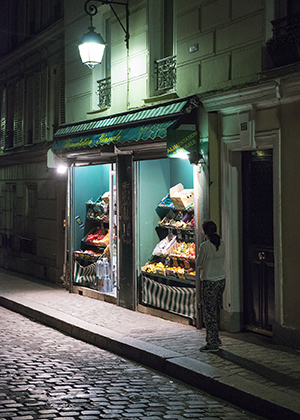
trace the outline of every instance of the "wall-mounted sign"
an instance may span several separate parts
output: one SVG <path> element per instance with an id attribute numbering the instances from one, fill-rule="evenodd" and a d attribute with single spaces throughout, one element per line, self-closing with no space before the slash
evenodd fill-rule
<path id="1" fill-rule="evenodd" d="M 167 129 L 176 121 L 174 120 L 168 122 L 148 124 L 135 127 L 104 132 L 97 134 L 89 134 L 59 139 L 55 139 L 52 149 L 55 150 L 65 150 L 89 148 L 111 144 L 118 144 L 136 141 L 145 141 L 151 139 L 153 140 L 158 138 L 162 139 L 167 136 Z"/>
<path id="2" fill-rule="evenodd" d="M 184 154 L 188 154 L 194 152 L 198 152 L 198 131 L 182 130 L 168 130 L 167 139 L 167 157 L 177 157 Z"/>

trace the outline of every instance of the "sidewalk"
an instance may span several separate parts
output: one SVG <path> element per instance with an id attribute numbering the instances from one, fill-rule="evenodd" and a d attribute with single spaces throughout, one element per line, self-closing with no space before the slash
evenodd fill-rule
<path id="1" fill-rule="evenodd" d="M 217 353 L 199 353 L 199 347 L 205 343 L 205 329 L 198 330 L 194 327 L 173 322 L 119 307 L 110 303 L 70 293 L 58 285 L 28 279 L 23 276 L 0 269 L 0 305 L 75 337 L 157 370 L 234 404 L 269 419 L 300 419 L 300 351 L 280 347 L 272 344 L 269 338 L 247 333 L 232 334 L 221 331 L 222 349 Z"/>

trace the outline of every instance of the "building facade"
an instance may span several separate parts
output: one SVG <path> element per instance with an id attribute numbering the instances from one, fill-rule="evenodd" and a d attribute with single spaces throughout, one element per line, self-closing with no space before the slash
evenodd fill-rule
<path id="1" fill-rule="evenodd" d="M 208 146 L 206 165 L 200 165 L 196 178 L 199 183 L 199 218 L 209 217 L 216 221 L 227 248 L 227 282 L 220 319 L 222 328 L 233 332 L 247 329 L 272 336 L 275 342 L 300 349 L 299 262 L 297 245 L 300 225 L 297 215 L 300 203 L 297 192 L 299 175 L 299 108 L 300 58 L 292 53 L 299 43 L 299 2 L 286 0 L 187 0 L 183 2 L 175 0 L 129 0 L 129 48 L 124 41 L 124 32 L 118 18 L 125 24 L 126 12 L 123 5 L 114 5 L 115 14 L 109 5 L 98 2 L 98 12 L 93 18 L 93 24 L 106 40 L 106 50 L 103 62 L 92 70 L 80 63 L 77 44 L 89 25 L 89 18 L 84 10 L 84 2 L 64 0 L 64 14 L 54 0 L 47 16 L 56 16 L 49 26 L 40 22 L 31 33 L 34 19 L 15 18 L 19 26 L 21 21 L 28 36 L 17 41 L 1 53 L 0 69 L 1 111 L 1 210 L 2 215 L 0 256 L 1 266 L 57 281 L 63 273 L 64 233 L 61 224 L 64 217 L 66 180 L 58 178 L 53 169 L 47 168 L 45 154 L 51 147 L 57 128 L 77 127 L 84 122 L 105 121 L 113 116 L 134 115 L 141 110 L 154 110 L 187 98 L 197 98 L 198 104 L 192 112 L 192 122 L 197 128 L 201 148 Z M 154 151 L 144 148 L 144 160 L 166 157 L 166 150 Z M 87 166 L 88 159 L 76 151 L 71 157 Z M 26 16 L 30 17 L 30 1 L 25 2 Z M 39 90 L 40 103 L 33 94 Z M 156 124 L 161 116 L 156 110 Z M 66 153 L 63 157 L 70 161 L 70 154 Z M 166 147 L 164 142 L 154 146 Z"/>
<path id="2" fill-rule="evenodd" d="M 1 216 L 0 239 L 1 243 L 0 262 L 1 267 L 52 281 L 59 281 L 64 253 L 65 181 L 53 177 L 53 171 L 47 169 L 47 152 L 50 146 L 56 126 L 65 120 L 64 93 L 64 41 L 63 6 L 60 1 L 38 2 L 18 1 L 18 7 L 8 1 L 3 1 L 0 6 L 1 27 L 6 29 L 1 31 L 0 72 L 0 102 L 1 116 L 0 153 L 0 176 Z"/>

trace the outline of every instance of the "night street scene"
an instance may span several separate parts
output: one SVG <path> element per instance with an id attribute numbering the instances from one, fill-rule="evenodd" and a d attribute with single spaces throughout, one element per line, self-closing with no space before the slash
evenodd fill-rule
<path id="1" fill-rule="evenodd" d="M 300 260 L 299 256 L 300 100 L 300 0 L 0 0 L 0 304 L 1 362 L 0 420 L 127 418 L 172 419 L 300 419 Z"/>

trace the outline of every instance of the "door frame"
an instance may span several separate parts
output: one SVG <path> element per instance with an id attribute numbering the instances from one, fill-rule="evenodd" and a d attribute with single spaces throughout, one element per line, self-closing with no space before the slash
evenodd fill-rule
<path id="1" fill-rule="evenodd" d="M 242 204 L 241 187 L 242 189 L 241 164 L 241 154 L 243 150 L 273 149 L 273 200 L 274 222 L 274 254 L 275 310 L 275 323 L 281 325 L 283 322 L 283 306 L 282 285 L 283 281 L 282 270 L 282 239 L 281 216 L 281 160 L 280 151 L 281 135 L 280 130 L 272 130 L 272 131 L 260 133 L 255 133 L 251 142 L 245 145 L 244 139 L 239 136 L 229 138 L 225 136 L 222 137 L 222 157 L 221 161 L 222 195 L 222 207 L 221 211 L 222 219 L 222 234 L 227 250 L 227 283 L 223 300 L 223 308 L 221 312 L 221 327 L 231 332 L 241 331 L 243 327 L 243 264 L 242 241 L 242 215 L 240 211 Z"/>

